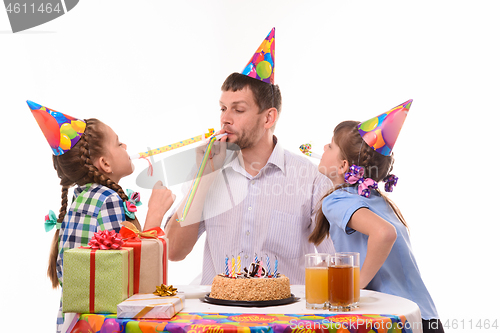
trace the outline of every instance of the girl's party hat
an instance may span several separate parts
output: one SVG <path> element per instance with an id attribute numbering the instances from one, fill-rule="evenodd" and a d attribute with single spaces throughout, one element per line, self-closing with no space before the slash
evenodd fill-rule
<path id="1" fill-rule="evenodd" d="M 404 122 L 413 100 L 411 99 L 376 117 L 370 119 L 358 125 L 358 131 L 366 143 L 376 151 L 386 156 L 390 156 L 397 138 Z"/>
<path id="2" fill-rule="evenodd" d="M 261 44 L 252 57 L 244 69 L 241 73 L 242 74 L 252 77 L 267 83 L 274 84 L 274 77 L 275 55 L 275 28 L 273 28 Z"/>
<path id="3" fill-rule="evenodd" d="M 58 156 L 63 154 L 69 150 L 78 142 L 86 127 L 85 121 L 75 118 L 40 105 L 28 100 L 27 103 L 30 108 L 32 113 L 51 147 L 54 155 Z"/>

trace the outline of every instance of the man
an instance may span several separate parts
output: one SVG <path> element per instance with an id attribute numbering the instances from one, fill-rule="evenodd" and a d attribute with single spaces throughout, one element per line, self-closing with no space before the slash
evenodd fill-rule
<path id="1" fill-rule="evenodd" d="M 224 81 L 220 100 L 222 133 L 227 133 L 216 148 L 212 161 L 215 172 L 205 171 L 186 220 L 181 223 L 177 222 L 185 202 L 169 220 L 166 229 L 169 240 L 169 259 L 175 261 L 182 260 L 192 249 L 201 233 L 206 232 L 202 284 L 211 284 L 213 277 L 224 271 L 225 258 L 240 255 L 242 259 L 242 267 L 248 267 L 255 257 L 268 257 L 279 260 L 279 272 L 289 277 L 292 284 L 305 284 L 304 254 L 314 252 L 314 246 L 308 242 L 308 237 L 314 226 L 314 214 L 316 205 L 331 186 L 331 182 L 317 171 L 317 167 L 304 157 L 290 153 L 281 147 L 273 133 L 281 108 L 281 96 L 279 87 L 239 73 L 233 73 Z M 228 152 L 230 162 L 222 166 L 226 156 L 226 143 L 238 145 L 240 152 Z M 334 249 L 331 240 L 327 239 L 318 247 L 318 251 L 333 253 Z"/>

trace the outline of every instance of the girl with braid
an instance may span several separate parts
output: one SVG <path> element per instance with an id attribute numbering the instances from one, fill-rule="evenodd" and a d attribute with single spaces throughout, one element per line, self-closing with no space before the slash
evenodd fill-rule
<path id="1" fill-rule="evenodd" d="M 394 161 L 392 149 L 411 105 L 412 99 L 384 113 L 363 123 L 355 121 L 344 121 L 336 126 L 331 143 L 326 145 L 318 169 L 333 182 L 334 188 L 325 195 L 318 210 L 316 226 L 309 238 L 312 243 L 319 244 L 329 235 L 332 239 L 336 250 L 340 252 L 359 252 L 361 269 L 360 274 L 360 287 L 410 299 L 420 307 L 424 332 L 444 332 L 435 305 L 420 275 L 411 247 L 406 222 L 397 206 L 378 188 L 378 182 L 385 182 L 385 192 L 391 192 L 399 179 L 391 173 Z"/>
<path id="2" fill-rule="evenodd" d="M 57 218 L 53 213 L 46 216 L 46 226 L 57 226 L 51 247 L 47 274 L 54 288 L 63 285 L 63 266 L 64 250 L 87 245 L 95 232 L 102 230 L 119 232 L 123 221 L 130 221 L 141 231 L 141 227 L 134 214 L 140 204 L 139 193 L 128 190 L 125 192 L 119 184 L 120 179 L 131 174 L 135 169 L 126 150 L 127 146 L 119 141 L 118 137 L 110 127 L 95 118 L 80 120 L 29 101 L 28 105 L 54 152 L 53 164 L 62 185 L 61 206 Z M 159 224 L 175 199 L 172 192 L 158 182 L 153 190 L 148 206 L 146 224 Z M 62 327 L 64 321 L 60 307 L 58 319 L 58 332 Z M 72 203 L 68 204 L 68 190 L 75 185 Z"/>

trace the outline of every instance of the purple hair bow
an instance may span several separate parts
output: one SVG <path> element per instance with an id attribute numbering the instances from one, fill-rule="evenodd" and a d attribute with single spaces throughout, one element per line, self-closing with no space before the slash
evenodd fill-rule
<path id="1" fill-rule="evenodd" d="M 350 171 L 345 174 L 345 181 L 350 184 L 358 184 L 358 194 L 367 198 L 369 198 L 371 194 L 371 189 L 378 189 L 378 184 L 373 179 L 369 178 L 363 178 L 364 172 L 364 168 L 353 164 L 350 168 Z"/>
<path id="2" fill-rule="evenodd" d="M 383 179 L 383 180 L 385 183 L 385 191 L 388 192 L 392 192 L 394 187 L 395 186 L 397 185 L 398 177 L 392 174 L 390 174 Z"/>

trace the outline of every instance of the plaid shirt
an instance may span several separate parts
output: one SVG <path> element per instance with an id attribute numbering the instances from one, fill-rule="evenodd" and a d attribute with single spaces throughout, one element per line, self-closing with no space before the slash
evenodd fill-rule
<path id="1" fill-rule="evenodd" d="M 94 233 L 100 230 L 112 230 L 119 232 L 122 222 L 126 220 L 123 204 L 123 201 L 115 191 L 105 186 L 93 183 L 82 186 L 75 187 L 73 202 L 61 225 L 59 240 L 59 252 L 57 262 L 57 274 L 61 285 L 63 280 L 63 254 L 66 249 L 74 248 L 87 245 Z M 61 304 L 57 321 L 58 325 L 58 332 L 63 322 L 62 311 L 62 302 Z"/>
<path id="2" fill-rule="evenodd" d="M 122 199 L 119 196 L 115 191 L 105 186 L 93 183 L 82 186 L 75 187 L 73 202 L 63 221 L 60 229 L 59 244 L 59 253 L 57 261 L 57 272 L 59 280 L 62 282 L 63 253 L 66 249 L 75 248 L 81 246 L 87 246 L 94 233 L 100 230 L 112 230 L 119 232 L 122 222 L 126 220 Z"/>

